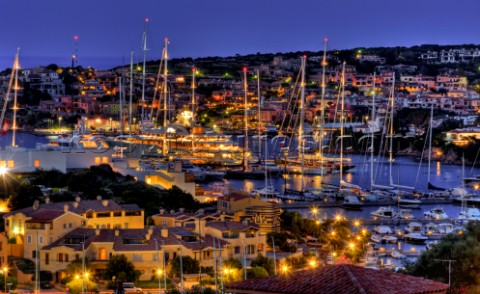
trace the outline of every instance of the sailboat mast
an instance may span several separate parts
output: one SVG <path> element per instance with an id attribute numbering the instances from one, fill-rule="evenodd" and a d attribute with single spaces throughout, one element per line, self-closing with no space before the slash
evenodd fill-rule
<path id="1" fill-rule="evenodd" d="M 340 188 L 342 183 L 343 175 L 343 146 L 344 126 L 344 120 L 345 116 L 344 109 L 345 87 L 345 69 L 346 63 L 344 60 L 342 67 L 341 89 L 341 103 L 340 124 Z"/>
<path id="2" fill-rule="evenodd" d="M 431 104 L 430 115 L 430 119 L 429 130 L 428 135 L 429 133 L 429 141 L 428 166 L 427 183 L 430 184 L 430 180 L 431 176 L 430 174 L 431 170 L 431 164 L 432 146 L 432 133 L 433 129 L 432 125 L 433 119 L 433 103 Z"/>
<path id="3" fill-rule="evenodd" d="M 322 73 L 321 96 L 321 112 L 320 125 L 319 148 L 319 153 L 321 165 L 321 173 L 323 176 L 324 172 L 324 168 L 323 147 L 324 129 L 325 119 L 325 102 L 326 80 L 326 64 L 327 66 L 326 58 L 326 54 L 328 39 L 324 37 L 324 47 L 322 63 Z"/>
<path id="4" fill-rule="evenodd" d="M 17 101 L 18 87 L 19 89 L 18 82 L 19 61 L 19 54 L 20 48 L 17 48 L 17 52 L 15 58 L 14 73 L 15 77 L 14 86 L 14 97 L 13 114 L 13 118 L 12 131 L 13 129 L 12 138 L 12 147 L 16 147 L 16 133 L 17 125 L 16 121 L 17 107 Z"/>
<path id="5" fill-rule="evenodd" d="M 372 103 L 371 118 L 372 122 L 370 131 L 371 131 L 370 160 L 370 178 L 371 190 L 373 190 L 374 184 L 373 174 L 374 174 L 373 170 L 374 154 L 374 132 L 375 128 L 373 124 L 375 123 L 375 104 L 376 84 L 376 74 L 374 71 L 373 80 Z M 368 120 L 367 123 L 368 125 Z"/>
<path id="6" fill-rule="evenodd" d="M 164 133 L 162 147 L 162 152 L 163 156 L 166 156 L 167 148 L 167 117 L 167 101 L 168 95 L 167 84 L 168 66 L 167 68 L 168 58 L 168 42 L 169 44 L 168 38 L 165 38 L 164 53 L 164 59 L 165 63 L 164 68 L 164 88 L 163 86 L 164 93 L 163 106 L 164 110 L 163 125 L 163 131 Z"/>
<path id="7" fill-rule="evenodd" d="M 248 168 L 247 152 L 248 150 L 248 115 L 247 90 L 247 67 L 243 67 L 244 90 L 244 122 L 245 126 L 244 153 L 244 168 L 246 172 Z"/>
<path id="8" fill-rule="evenodd" d="M 257 129 L 258 133 L 258 147 L 259 158 L 261 154 L 261 140 L 262 142 L 261 133 L 261 97 L 260 80 L 260 76 L 258 68 L 256 71 L 257 73 L 257 87 L 258 107 L 258 111 L 257 115 L 258 121 Z M 266 160 L 266 157 L 263 159 Z"/>
<path id="9" fill-rule="evenodd" d="M 123 135 L 123 98 L 122 93 L 123 95 L 122 82 L 122 77 L 119 77 L 119 89 L 120 107 L 120 114 L 119 118 L 120 122 L 119 129 L 120 127 L 120 135 Z"/>
<path id="10" fill-rule="evenodd" d="M 304 180 L 303 176 L 304 174 L 304 166 L 305 168 L 304 160 L 305 150 L 303 134 L 304 124 L 304 118 L 305 114 L 304 110 L 305 90 L 305 73 L 306 61 L 306 57 L 305 55 L 301 57 L 301 97 L 299 110 L 300 112 L 299 136 L 298 141 L 299 139 L 299 152 L 301 152 L 301 183 L 302 187 L 301 188 L 303 192 Z"/>
<path id="11" fill-rule="evenodd" d="M 389 186 L 393 186 L 392 172 L 393 158 L 393 137 L 394 133 L 393 128 L 394 108 L 394 97 L 395 77 L 395 73 L 393 73 L 393 75 L 390 102 L 390 121 L 389 142 Z"/>
<path id="12" fill-rule="evenodd" d="M 191 84 L 192 92 L 192 100 L 191 113 L 192 111 L 191 118 L 191 124 L 192 144 L 192 149 L 193 153 L 195 151 L 194 136 L 195 116 L 195 105 L 196 101 L 195 96 L 195 90 L 196 86 L 195 82 L 196 74 L 196 68 L 194 67 L 192 67 L 192 86 Z"/>
<path id="13" fill-rule="evenodd" d="M 145 111 L 144 107 L 145 99 L 145 89 L 146 69 L 146 62 L 147 42 L 147 30 L 148 18 L 146 18 L 145 21 L 142 46 L 143 56 L 142 80 L 142 95 L 141 99 L 142 103 L 141 114 L 141 130 L 143 133 L 144 129 L 144 115 Z"/>
<path id="14" fill-rule="evenodd" d="M 131 54 L 130 63 L 130 84 L 129 103 L 129 132 L 130 138 L 132 135 L 132 109 L 133 91 L 133 61 L 134 53 L 132 50 Z"/>

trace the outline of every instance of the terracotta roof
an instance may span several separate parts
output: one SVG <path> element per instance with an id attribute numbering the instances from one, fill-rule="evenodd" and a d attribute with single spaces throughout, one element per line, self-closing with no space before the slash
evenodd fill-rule
<path id="1" fill-rule="evenodd" d="M 31 219 L 26 221 L 26 223 L 47 223 L 61 216 L 66 213 L 63 211 L 55 210 L 41 209 L 37 209 L 39 210 L 35 210 L 33 214 L 31 215 Z"/>
<path id="2" fill-rule="evenodd" d="M 348 293 L 354 294 L 358 293 L 379 294 L 387 293 L 392 294 L 412 294 L 443 293 L 448 289 L 448 285 L 442 283 L 411 276 L 384 271 L 365 268 L 353 265 L 342 264 L 342 265 L 329 266 L 316 270 L 305 270 L 293 272 L 286 275 L 282 275 L 248 280 L 230 284 L 226 286 L 226 292 L 237 293 L 274 293 L 319 294 Z"/>
<path id="3" fill-rule="evenodd" d="M 253 228 L 258 229 L 258 225 L 254 223 L 242 224 L 244 223 L 238 222 L 233 222 L 229 221 L 221 222 L 223 221 L 220 221 L 216 222 L 210 222 L 206 223 L 206 227 L 210 227 L 216 229 L 220 231 L 244 231 L 250 228 Z"/>
<path id="4" fill-rule="evenodd" d="M 103 205 L 105 200 L 82 200 L 78 202 L 74 201 L 61 202 L 57 202 L 43 203 L 39 204 L 39 208 L 35 210 L 32 206 L 10 212 L 4 215 L 4 219 L 11 215 L 16 215 L 14 214 L 21 213 L 30 217 L 37 213 L 38 210 L 52 210 L 63 211 L 66 204 L 68 207 L 68 211 L 78 214 L 82 214 L 89 211 L 101 212 L 118 211 L 133 211 L 144 210 L 139 208 L 137 204 L 120 205 L 113 201 L 105 199 L 107 205 Z"/>

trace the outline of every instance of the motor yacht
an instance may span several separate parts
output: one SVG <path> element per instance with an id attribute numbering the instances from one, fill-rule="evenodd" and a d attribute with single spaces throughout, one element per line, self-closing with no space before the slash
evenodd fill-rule
<path id="1" fill-rule="evenodd" d="M 441 207 L 436 207 L 424 212 L 424 216 L 426 219 L 430 219 L 441 220 L 448 219 L 448 215 L 445 213 L 443 208 Z"/>
<path id="2" fill-rule="evenodd" d="M 371 215 L 374 219 L 391 219 L 394 217 L 395 213 L 394 209 L 391 207 L 380 207 L 375 211 L 370 213 Z"/>

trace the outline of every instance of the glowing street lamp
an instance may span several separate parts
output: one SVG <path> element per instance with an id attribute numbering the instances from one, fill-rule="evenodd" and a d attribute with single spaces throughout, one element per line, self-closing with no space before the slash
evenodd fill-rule
<path id="1" fill-rule="evenodd" d="M 2 270 L 4 274 L 5 288 L 5 292 L 7 292 L 7 281 L 8 271 L 8 267 L 4 266 Z"/>
<path id="2" fill-rule="evenodd" d="M 287 273 L 289 269 L 288 265 L 283 265 L 281 268 L 281 270 L 283 274 L 287 274 Z"/>
<path id="3" fill-rule="evenodd" d="M 317 261 L 314 259 L 313 259 L 309 261 L 309 264 L 312 269 L 316 268 L 317 265 Z"/>

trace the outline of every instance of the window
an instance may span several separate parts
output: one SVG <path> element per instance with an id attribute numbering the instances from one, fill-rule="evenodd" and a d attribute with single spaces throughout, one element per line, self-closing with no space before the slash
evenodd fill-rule
<path id="1" fill-rule="evenodd" d="M 253 245 L 247 245 L 247 253 L 248 255 L 256 253 L 255 252 L 255 246 Z"/>
<path id="2" fill-rule="evenodd" d="M 41 165 L 41 161 L 39 160 L 34 160 L 34 166 L 35 168 L 39 168 Z"/>
<path id="3" fill-rule="evenodd" d="M 101 157 L 97 156 L 99 157 L 95 157 L 95 164 L 97 165 L 101 164 Z"/>
<path id="4" fill-rule="evenodd" d="M 234 249 L 235 254 L 240 254 L 240 246 L 235 246 Z"/>
<path id="5" fill-rule="evenodd" d="M 259 251 L 263 251 L 263 243 L 259 243 L 258 245 L 258 249 Z"/>
<path id="6" fill-rule="evenodd" d="M 44 237 L 43 236 L 39 236 L 39 244 L 43 244 L 44 240 Z"/>
<path id="7" fill-rule="evenodd" d="M 27 243 L 30 244 L 32 243 L 32 236 L 31 235 L 27 235 Z"/>
<path id="8" fill-rule="evenodd" d="M 37 256 L 36 252 L 37 254 L 36 250 L 33 250 L 32 253 L 32 257 L 34 260 Z"/>
<path id="9" fill-rule="evenodd" d="M 142 261 L 142 254 L 133 254 L 133 261 Z"/>
<path id="10" fill-rule="evenodd" d="M 108 164 L 109 162 L 109 158 L 107 157 L 102 157 L 102 163 L 104 164 Z"/>
<path id="11" fill-rule="evenodd" d="M 66 261 L 68 264 L 69 260 L 69 255 L 68 254 L 64 254 L 65 259 L 65 263 Z"/>
<path id="12" fill-rule="evenodd" d="M 49 253 L 46 253 L 45 256 L 45 264 L 48 265 L 49 263 Z"/>
<path id="13" fill-rule="evenodd" d="M 2 168 L 6 167 L 6 161 L 2 160 L 1 162 L 0 160 L 0 167 L 4 167 Z"/>
<path id="14" fill-rule="evenodd" d="M 63 262 L 63 253 L 59 253 L 57 256 L 57 261 L 59 262 Z"/>
<path id="15" fill-rule="evenodd" d="M 69 228 L 72 228 L 73 225 L 71 224 L 73 223 L 69 223 Z"/>
<path id="16" fill-rule="evenodd" d="M 7 165 L 8 168 L 14 168 L 15 166 L 14 161 L 12 160 L 8 160 Z"/>
<path id="17" fill-rule="evenodd" d="M 64 230 L 65 229 L 67 228 L 67 224 L 65 222 L 63 225 Z"/>

